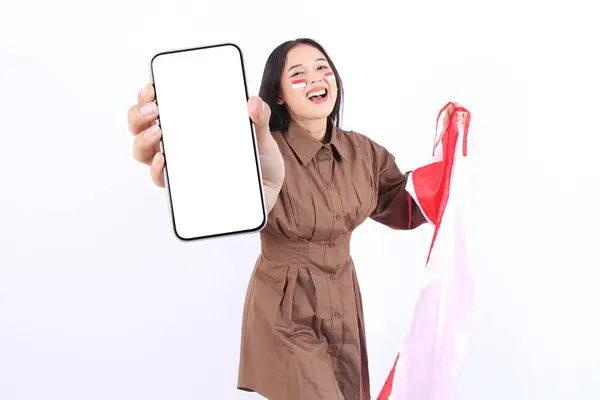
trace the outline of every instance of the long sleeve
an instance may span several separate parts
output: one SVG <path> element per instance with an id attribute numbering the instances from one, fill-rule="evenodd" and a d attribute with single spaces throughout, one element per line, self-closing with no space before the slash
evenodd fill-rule
<path id="1" fill-rule="evenodd" d="M 381 146 L 375 144 L 375 175 L 378 181 L 377 190 L 377 205 L 370 218 L 393 229 L 400 230 L 405 230 L 414 229 L 425 223 L 426 219 L 417 204 L 407 191 L 406 188 L 407 179 L 411 171 L 402 173 L 396 163 L 394 156 Z"/>

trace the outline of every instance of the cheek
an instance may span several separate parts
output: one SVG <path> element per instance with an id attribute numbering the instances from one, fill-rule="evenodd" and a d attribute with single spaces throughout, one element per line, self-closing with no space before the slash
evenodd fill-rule
<path id="1" fill-rule="evenodd" d="M 297 107 L 303 103 L 304 99 L 304 87 L 294 88 L 287 82 L 287 86 L 282 89 L 283 100 L 288 106 L 292 108 Z"/>
<path id="2" fill-rule="evenodd" d="M 333 94 L 336 95 L 337 95 L 338 87 L 337 88 L 337 83 L 334 79 L 334 81 L 330 81 L 330 88 Z M 335 98 L 337 96 L 331 96 Z"/>
<path id="3" fill-rule="evenodd" d="M 337 99 L 337 96 L 338 92 L 337 87 L 330 86 L 330 89 L 328 99 L 328 103 L 333 107 Z"/>

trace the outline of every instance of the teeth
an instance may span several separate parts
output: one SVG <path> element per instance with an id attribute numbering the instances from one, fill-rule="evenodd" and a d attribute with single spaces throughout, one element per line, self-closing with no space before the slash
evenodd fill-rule
<path id="1" fill-rule="evenodd" d="M 325 89 L 322 89 L 317 91 L 311 92 L 308 95 L 308 97 L 309 99 L 315 96 L 321 95 L 325 95 L 326 91 Z"/>

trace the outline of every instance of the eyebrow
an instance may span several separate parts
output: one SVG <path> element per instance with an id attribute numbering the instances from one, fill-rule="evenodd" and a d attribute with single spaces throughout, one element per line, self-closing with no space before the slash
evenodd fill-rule
<path id="1" fill-rule="evenodd" d="M 302 66 L 301 64 L 297 64 L 292 66 L 288 69 L 288 72 L 292 70 L 294 68 Z M 324 58 L 319 58 L 314 61 L 323 61 L 327 62 L 328 61 Z"/>

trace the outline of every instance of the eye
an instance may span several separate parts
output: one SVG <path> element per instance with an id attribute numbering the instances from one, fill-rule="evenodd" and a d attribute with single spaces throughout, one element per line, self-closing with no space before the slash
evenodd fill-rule
<path id="1" fill-rule="evenodd" d="M 302 73 L 298 71 L 298 72 L 293 73 L 290 77 L 293 77 L 298 75 Z"/>
<path id="2" fill-rule="evenodd" d="M 320 70 L 323 69 L 328 69 L 328 66 L 324 66 L 326 65 L 322 66 L 320 66 L 316 69 Z"/>

